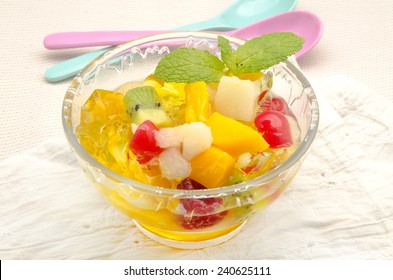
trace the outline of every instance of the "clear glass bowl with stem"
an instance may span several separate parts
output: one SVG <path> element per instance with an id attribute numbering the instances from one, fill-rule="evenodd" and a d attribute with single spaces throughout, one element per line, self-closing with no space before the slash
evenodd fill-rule
<path id="1" fill-rule="evenodd" d="M 263 175 L 247 181 L 214 189 L 192 190 L 169 189 L 145 184 L 123 176 L 101 164 L 81 145 L 75 132 L 80 122 L 81 108 L 95 89 L 115 90 L 127 83 L 134 81 L 141 81 L 153 72 L 158 62 L 165 54 L 178 47 L 190 47 L 207 50 L 219 56 L 217 44 L 217 34 L 205 32 L 173 32 L 141 38 L 115 47 L 91 62 L 72 81 L 65 95 L 62 113 L 64 131 L 71 148 L 88 178 L 104 197 L 113 205 L 132 219 L 140 230 L 152 239 L 169 246 L 190 249 L 211 246 L 226 241 L 240 231 L 251 215 L 262 210 L 276 199 L 284 191 L 298 171 L 317 132 L 319 116 L 318 104 L 312 87 L 301 71 L 287 60 L 266 70 L 273 78 L 273 92 L 285 99 L 297 123 L 299 144 L 294 152 L 281 164 Z M 222 203 L 208 214 L 199 213 L 201 219 L 216 219 L 217 221 L 210 226 L 192 229 L 183 227 L 181 222 L 188 217 L 180 203 L 189 200 L 206 200 L 211 198 L 219 199 Z M 246 42 L 242 39 L 227 36 L 234 49 Z"/>

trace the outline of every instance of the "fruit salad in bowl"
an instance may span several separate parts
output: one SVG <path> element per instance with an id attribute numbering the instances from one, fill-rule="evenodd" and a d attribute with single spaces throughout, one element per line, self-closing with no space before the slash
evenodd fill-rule
<path id="1" fill-rule="evenodd" d="M 205 32 L 175 32 L 146 37 L 117 46 L 90 63 L 71 83 L 64 98 L 63 109 L 63 126 L 72 150 L 89 179 L 110 203 L 132 219 L 140 230 L 152 239 L 169 246 L 181 248 L 200 248 L 224 242 L 240 231 L 250 216 L 266 207 L 283 192 L 297 172 L 316 134 L 319 114 L 317 101 L 312 88 L 300 70 L 286 59 L 301 49 L 303 39 L 291 33 L 272 33 L 246 41 L 238 38 Z"/>

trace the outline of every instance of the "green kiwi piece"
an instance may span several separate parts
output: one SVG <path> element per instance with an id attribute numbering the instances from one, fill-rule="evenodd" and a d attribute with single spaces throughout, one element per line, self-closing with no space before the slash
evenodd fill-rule
<path id="1" fill-rule="evenodd" d="M 141 87 L 133 88 L 127 92 L 123 99 L 125 106 L 127 112 L 132 116 L 136 112 L 141 109 L 156 109 L 160 108 L 160 101 L 156 91 L 153 87 L 149 86 L 143 86 Z"/>

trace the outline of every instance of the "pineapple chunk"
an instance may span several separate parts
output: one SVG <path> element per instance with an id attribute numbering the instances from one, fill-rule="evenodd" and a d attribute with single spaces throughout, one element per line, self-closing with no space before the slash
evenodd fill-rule
<path id="1" fill-rule="evenodd" d="M 209 127 L 205 124 L 201 122 L 194 122 L 180 126 L 183 137 L 182 148 L 182 155 L 186 160 L 190 160 L 199 154 L 207 149 L 211 146 L 213 140 L 211 131 Z"/>
<path id="2" fill-rule="evenodd" d="M 235 163 L 234 158 L 227 153 L 213 146 L 211 147 L 195 157 L 190 161 L 191 167 L 191 173 L 189 177 L 194 180 L 198 182 L 208 188 L 215 188 L 223 186 L 228 180 L 233 171 Z"/>
<path id="3" fill-rule="evenodd" d="M 211 116 L 208 123 L 211 129 L 213 138 L 213 145 L 225 151 L 231 155 L 236 158 L 242 154 L 248 152 L 252 153 L 257 152 L 262 152 L 267 149 L 269 145 L 264 139 L 260 133 L 248 126 L 238 121 L 232 119 L 228 117 L 224 116 L 219 113 L 215 112 Z"/>
<path id="4" fill-rule="evenodd" d="M 218 112 L 228 117 L 239 120 L 250 122 L 254 119 L 256 112 L 258 98 L 260 91 L 260 89 L 256 82 L 248 80 L 242 80 L 235 76 L 223 76 L 220 81 L 215 97 L 214 105 L 214 109 Z"/>
<path id="5" fill-rule="evenodd" d="M 200 121 L 205 122 L 209 118 L 211 111 L 209 99 L 210 94 L 209 93 L 205 82 L 198 82 L 194 83 L 188 84 L 185 87 L 186 96 L 185 119 L 187 123 Z"/>

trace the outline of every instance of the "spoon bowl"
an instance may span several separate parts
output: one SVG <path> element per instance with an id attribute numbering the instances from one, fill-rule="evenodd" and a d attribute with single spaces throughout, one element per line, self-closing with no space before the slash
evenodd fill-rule
<path id="1" fill-rule="evenodd" d="M 251 39 L 258 36 L 275 32 L 292 32 L 304 38 L 305 42 L 301 50 L 295 54 L 297 58 L 299 58 L 310 50 L 321 38 L 323 31 L 323 25 L 321 20 L 313 13 L 306 11 L 292 11 L 268 18 L 239 29 L 227 32 L 227 34 L 245 39 Z"/>
<path id="2" fill-rule="evenodd" d="M 207 20 L 186 25 L 175 29 L 176 30 L 204 30 L 231 29 L 240 28 L 259 20 L 285 12 L 293 10 L 299 0 L 237 0 L 217 16 Z"/>
<path id="3" fill-rule="evenodd" d="M 319 40 L 322 35 L 323 29 L 323 25 L 320 19 L 313 13 L 306 11 L 290 11 L 257 22 L 242 28 L 220 33 L 247 39 L 274 32 L 292 32 L 304 38 L 305 42 L 301 50 L 296 55 L 297 59 L 313 48 Z M 45 74 L 45 78 L 50 82 L 57 82 L 74 76 L 82 70 L 89 62 L 111 48 L 106 48 L 97 51 L 81 55 L 48 68 Z M 100 32 L 89 32 L 83 36 L 86 39 L 83 46 L 102 45 L 117 45 L 137 38 L 167 32 L 162 30 L 157 30 L 153 31 L 128 31 L 108 32 L 104 33 Z M 79 41 L 78 47 L 82 46 Z"/>

